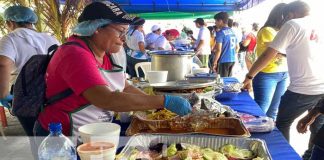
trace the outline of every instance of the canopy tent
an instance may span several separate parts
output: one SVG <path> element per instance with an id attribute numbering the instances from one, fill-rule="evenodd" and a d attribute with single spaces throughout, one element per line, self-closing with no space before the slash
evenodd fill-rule
<path id="1" fill-rule="evenodd" d="M 135 14 L 135 15 L 145 19 L 148 20 L 166 20 L 173 19 L 171 20 L 178 19 L 191 19 L 200 18 L 209 19 L 213 19 L 213 18 L 216 13 L 217 12 L 197 12 L 193 13 L 181 12 L 156 12 L 152 13 L 141 13 Z M 229 12 L 228 11 L 229 15 L 233 15 L 233 12 Z"/>
<path id="2" fill-rule="evenodd" d="M 122 6 L 127 12 L 132 13 L 141 13 L 164 12 L 185 12 L 189 13 L 204 12 L 227 11 L 238 11 L 248 9 L 260 3 L 265 0 L 113 0 Z"/>
<path id="3" fill-rule="evenodd" d="M 156 20 L 159 19 L 182 19 L 197 18 L 212 19 L 216 12 L 223 11 L 228 11 L 232 16 L 233 12 L 231 11 L 239 11 L 251 8 L 256 5 L 266 0 L 110 0 L 117 3 L 123 7 L 128 13 L 134 14 L 143 18 Z M 64 4 L 66 0 L 58 0 L 63 4 Z M 92 1 L 106 1 L 104 0 L 89 0 Z"/>

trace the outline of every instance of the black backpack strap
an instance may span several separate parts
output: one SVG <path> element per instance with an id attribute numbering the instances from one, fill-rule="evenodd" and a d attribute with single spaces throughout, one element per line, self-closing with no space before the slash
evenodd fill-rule
<path id="1" fill-rule="evenodd" d="M 56 50 L 59 46 L 60 45 L 54 44 L 48 48 L 48 54 L 47 52 L 48 55 L 52 52 Z"/>
<path id="2" fill-rule="evenodd" d="M 44 105 L 45 106 L 53 104 L 58 101 L 63 99 L 71 95 L 72 95 L 73 92 L 72 89 L 67 89 L 47 99 Z"/>
<path id="3" fill-rule="evenodd" d="M 45 108 L 48 105 L 54 104 L 54 103 L 63 99 L 73 94 L 73 93 L 72 89 L 68 88 L 70 89 L 67 89 L 47 99 L 46 100 L 44 106 Z M 49 53 L 53 52 L 51 56 L 50 54 L 50 60 L 51 58 L 54 54 L 56 50 L 57 50 L 59 46 L 55 44 L 55 45 L 50 46 L 48 49 L 48 56 L 49 54 Z M 61 46 L 70 45 L 75 45 L 80 47 L 84 49 L 85 49 L 80 43 L 73 41 L 69 41 L 71 42 L 67 42 L 61 45 Z"/>

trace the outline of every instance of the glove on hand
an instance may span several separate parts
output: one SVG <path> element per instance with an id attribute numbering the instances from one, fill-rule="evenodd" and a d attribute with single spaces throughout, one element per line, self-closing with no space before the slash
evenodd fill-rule
<path id="1" fill-rule="evenodd" d="M 192 109 L 190 104 L 187 100 L 183 98 L 178 96 L 166 95 L 165 96 L 164 103 L 164 107 L 168 110 L 177 114 L 181 116 L 188 115 L 186 114 L 191 113 Z"/>
<path id="2" fill-rule="evenodd" d="M 2 99 L 0 99 L 0 103 L 5 107 L 9 109 L 11 108 L 10 103 L 10 101 L 14 100 L 13 99 L 13 95 L 10 95 L 9 93 L 9 95 Z"/>

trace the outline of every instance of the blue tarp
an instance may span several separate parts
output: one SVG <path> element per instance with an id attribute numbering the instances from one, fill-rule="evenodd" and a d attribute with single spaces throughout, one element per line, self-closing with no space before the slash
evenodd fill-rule
<path id="1" fill-rule="evenodd" d="M 226 11 L 238 11 L 248 9 L 260 3 L 265 0 L 113 0 L 122 6 L 127 12 L 132 13 L 143 13 L 162 12 L 166 12 L 170 11 L 177 12 L 191 12 L 189 13 L 198 12 L 203 12 Z"/>
<path id="2" fill-rule="evenodd" d="M 204 12 L 227 11 L 239 11 L 251 8 L 256 5 L 266 0 L 110 0 L 119 4 L 129 13 L 142 13 L 165 12 L 182 12 L 191 13 Z M 64 4 L 66 0 L 59 0 L 59 3 Z M 106 1 L 104 0 L 89 0 L 92 1 Z"/>

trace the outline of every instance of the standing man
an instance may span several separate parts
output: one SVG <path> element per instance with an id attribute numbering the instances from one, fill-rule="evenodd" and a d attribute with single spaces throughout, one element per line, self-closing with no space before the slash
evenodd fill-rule
<path id="1" fill-rule="evenodd" d="M 210 39 L 211 36 L 209 31 L 205 24 L 204 19 L 200 18 L 198 18 L 194 21 L 197 28 L 199 28 L 198 38 L 197 39 L 194 46 L 194 51 L 195 51 L 197 56 L 200 60 L 202 63 L 202 67 L 204 68 L 208 67 L 209 55 L 211 54 Z"/>
<path id="2" fill-rule="evenodd" d="M 154 25 L 151 27 L 151 31 L 153 31 L 145 36 L 146 49 L 153 50 L 155 48 L 154 44 L 157 39 L 161 36 L 161 30 L 160 26 L 156 25 Z"/>
<path id="3" fill-rule="evenodd" d="M 289 142 L 289 133 L 292 122 L 306 111 L 311 109 L 318 103 L 321 98 L 324 98 L 324 74 L 323 70 L 324 66 L 323 43 L 321 36 L 318 31 L 321 31 L 322 27 L 318 26 L 318 22 L 313 20 L 309 17 L 310 7 L 305 2 L 299 1 L 295 1 L 290 3 L 289 3 L 286 9 L 287 15 L 285 18 L 289 20 L 280 29 L 273 41 L 253 65 L 244 82 L 244 87 L 250 90 L 253 77 L 265 67 L 266 67 L 269 62 L 280 53 L 287 57 L 288 71 L 290 78 L 290 84 L 287 91 L 285 93 L 281 98 L 278 115 L 276 123 L 278 128 Z M 311 152 L 312 146 L 311 140 L 315 137 L 314 136 L 322 126 L 324 121 L 324 116 L 322 115 L 316 118 L 310 129 L 311 133 L 309 147 L 302 159 L 308 159 Z"/>
<path id="4" fill-rule="evenodd" d="M 235 56 L 239 49 L 238 41 L 233 30 L 232 29 L 228 27 L 228 23 L 229 15 L 225 12 L 220 12 L 214 16 L 216 26 L 220 29 L 216 34 L 216 44 L 213 50 L 215 53 L 215 57 L 213 67 L 213 71 L 218 73 L 222 77 L 230 77 L 232 74 L 232 70 L 235 63 Z"/>

